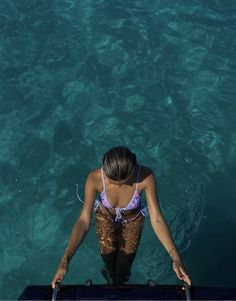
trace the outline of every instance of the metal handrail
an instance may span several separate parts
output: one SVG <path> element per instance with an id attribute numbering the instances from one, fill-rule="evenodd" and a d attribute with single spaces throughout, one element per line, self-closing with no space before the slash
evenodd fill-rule
<path id="1" fill-rule="evenodd" d="M 55 286 L 53 290 L 52 299 L 52 301 L 55 301 L 57 296 L 57 294 L 60 284 L 60 282 L 56 282 Z"/>
<path id="2" fill-rule="evenodd" d="M 191 301 L 191 296 L 189 288 L 189 285 L 185 283 L 184 282 L 184 287 L 183 288 L 185 291 L 186 299 L 187 301 Z"/>

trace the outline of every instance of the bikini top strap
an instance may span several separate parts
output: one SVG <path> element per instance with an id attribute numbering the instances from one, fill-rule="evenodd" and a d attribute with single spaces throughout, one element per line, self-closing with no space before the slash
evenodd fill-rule
<path id="1" fill-rule="evenodd" d="M 103 171 L 103 169 L 101 166 L 101 172 L 103 187 L 104 192 L 105 190 L 105 179 Z"/>
<path id="2" fill-rule="evenodd" d="M 141 165 L 139 165 L 139 167 L 136 181 L 136 192 L 138 189 L 138 187 L 140 175 Z"/>

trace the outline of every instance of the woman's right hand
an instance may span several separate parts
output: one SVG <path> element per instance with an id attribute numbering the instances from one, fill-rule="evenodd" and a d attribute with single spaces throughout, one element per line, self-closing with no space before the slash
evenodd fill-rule
<path id="1" fill-rule="evenodd" d="M 53 289 L 55 288 L 56 282 L 58 282 L 62 281 L 62 280 L 64 276 L 68 270 L 69 268 L 68 269 L 68 264 L 65 262 L 61 262 L 59 265 L 54 277 L 51 283 Z"/>

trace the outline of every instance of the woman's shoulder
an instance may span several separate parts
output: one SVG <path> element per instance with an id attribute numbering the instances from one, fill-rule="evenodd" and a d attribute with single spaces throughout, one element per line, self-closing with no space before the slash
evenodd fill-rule
<path id="1" fill-rule="evenodd" d="M 100 186 L 101 174 L 101 167 L 94 169 L 89 172 L 87 178 L 90 179 L 90 183 L 91 181 L 96 188 L 99 186 Z"/>
<path id="2" fill-rule="evenodd" d="M 99 168 L 96 168 L 90 171 L 88 175 L 94 178 L 99 178 L 97 177 L 101 176 L 101 167 L 97 167 Z"/>
<path id="3" fill-rule="evenodd" d="M 152 169 L 151 168 L 147 166 L 141 165 L 140 179 L 140 183 L 142 188 L 145 189 L 146 186 L 148 186 L 153 177 L 150 175 L 153 175 L 154 174 Z"/>

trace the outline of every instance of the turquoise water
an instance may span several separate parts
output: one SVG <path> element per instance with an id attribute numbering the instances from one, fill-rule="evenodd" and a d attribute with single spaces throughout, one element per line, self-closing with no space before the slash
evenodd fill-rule
<path id="1" fill-rule="evenodd" d="M 27 285 L 49 285 L 68 241 L 72 227 L 80 213 L 81 205 L 76 198 L 75 190 L 77 182 L 82 195 L 86 177 L 89 171 L 100 166 L 102 154 L 109 148 L 116 145 L 125 145 L 135 152 L 141 164 L 150 166 L 156 174 L 160 205 L 186 268 L 194 285 L 235 286 L 236 254 L 236 206 L 235 202 L 236 162 L 235 156 L 236 140 L 236 105 L 235 101 L 236 83 L 236 1 L 202 0 L 111 1 L 71 0 L 50 1 L 46 0 L 1 0 L 0 7 L 1 38 L 0 57 L 1 75 L 0 125 L 1 154 L 0 163 L 0 222 L 1 230 L 0 253 L 1 260 L 0 283 L 0 299 L 16 299 Z M 147 218 L 138 254 L 134 263 L 131 283 L 142 283 L 150 278 L 161 284 L 180 284 L 172 269 L 170 257 L 156 237 Z M 87 278 L 92 278 L 95 283 L 104 283 L 99 271 L 102 263 L 98 253 L 98 244 L 93 224 L 88 236 L 72 260 L 69 272 L 64 279 L 65 284 L 83 283 Z"/>

